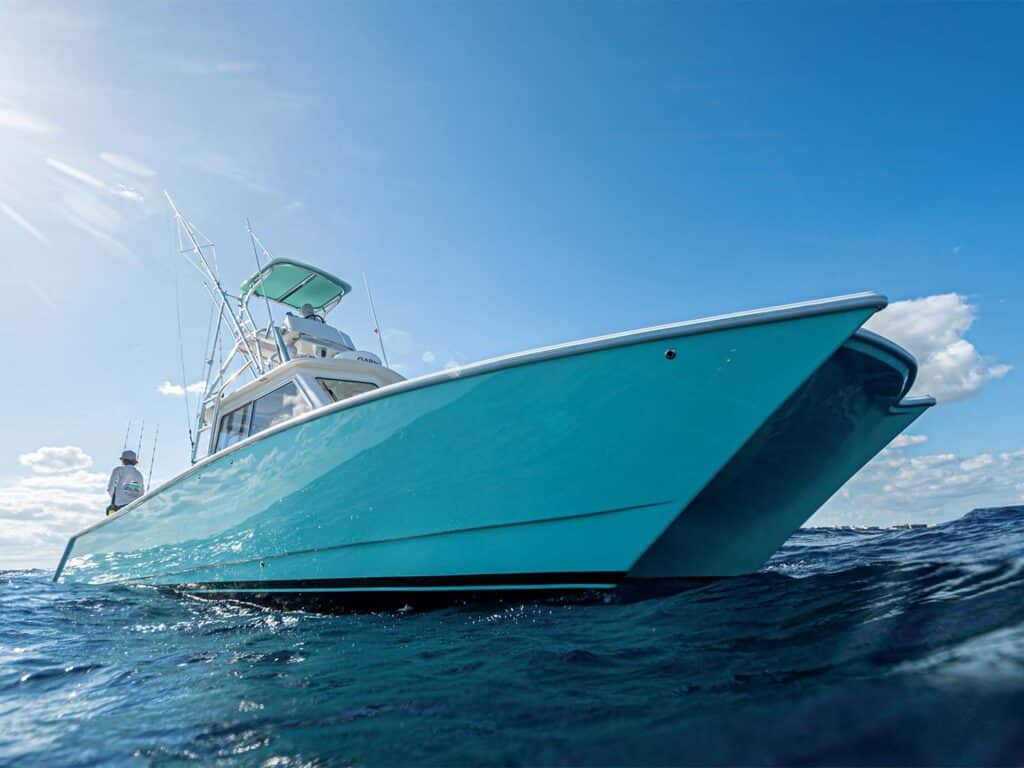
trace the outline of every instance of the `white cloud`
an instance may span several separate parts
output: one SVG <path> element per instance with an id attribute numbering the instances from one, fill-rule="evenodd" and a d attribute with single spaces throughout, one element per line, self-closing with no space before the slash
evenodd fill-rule
<path id="1" fill-rule="evenodd" d="M 205 173 L 231 181 L 258 192 L 267 193 L 269 189 L 256 173 L 242 163 L 227 155 L 217 152 L 208 151 L 196 154 L 187 160 L 187 164 Z"/>
<path id="2" fill-rule="evenodd" d="M 285 206 L 285 210 L 289 212 L 293 212 L 298 211 L 304 208 L 305 204 L 301 199 L 294 199 Z"/>
<path id="3" fill-rule="evenodd" d="M 122 221 L 121 213 L 98 196 L 86 190 L 74 189 L 63 195 L 64 210 L 92 227 L 108 232 L 118 229 Z"/>
<path id="4" fill-rule="evenodd" d="M 424 351 L 421 357 L 423 363 L 428 364 L 432 364 L 435 362 L 436 358 L 435 354 L 429 349 Z"/>
<path id="5" fill-rule="evenodd" d="M 79 447 L 70 445 L 59 447 L 47 446 L 41 447 L 34 451 L 19 455 L 18 462 L 37 473 L 52 474 L 85 469 L 92 465 L 92 458 Z"/>
<path id="6" fill-rule="evenodd" d="M 39 475 L 21 478 L 0 486 L 0 571 L 8 568 L 55 567 L 68 538 L 88 525 L 102 519 L 104 509 L 109 500 L 105 493 L 107 477 L 102 474 L 79 470 L 60 474 Z"/>
<path id="7" fill-rule="evenodd" d="M 994 457 L 988 453 L 984 453 L 974 457 L 963 460 L 960 464 L 961 469 L 966 472 L 971 472 L 992 465 L 995 461 Z"/>
<path id="8" fill-rule="evenodd" d="M 109 232 L 120 228 L 122 220 L 121 214 L 102 200 L 94 193 L 81 189 L 67 191 L 63 198 L 64 206 L 59 212 L 69 223 L 90 235 L 105 246 L 108 253 L 118 256 L 127 263 L 136 263 L 137 259 L 131 249 Z"/>
<path id="9" fill-rule="evenodd" d="M 26 133 L 38 135 L 45 135 L 57 132 L 56 126 L 39 116 L 18 108 L 9 102 L 0 98 L 0 126 Z"/>
<path id="10" fill-rule="evenodd" d="M 103 152 L 99 154 L 102 160 L 118 170 L 134 175 L 146 178 L 152 177 L 156 175 L 156 171 L 140 161 L 125 155 Z"/>
<path id="11" fill-rule="evenodd" d="M 48 244 L 48 240 L 45 235 L 16 211 L 4 202 L 0 201 L 0 211 L 14 223 L 39 242 L 44 244 Z"/>
<path id="12" fill-rule="evenodd" d="M 965 457 L 949 452 L 909 457 L 903 448 L 889 446 L 850 480 L 814 517 L 813 524 L 844 523 L 877 524 L 956 517 L 972 507 L 1011 503 L 1019 494 L 1019 485 L 1024 483 L 1024 449 L 999 454 L 998 458 L 989 452 Z"/>
<path id="13" fill-rule="evenodd" d="M 46 164 L 60 173 L 93 189 L 110 194 L 112 196 L 137 202 L 141 202 L 145 199 L 142 194 L 136 190 L 123 184 L 109 185 L 95 176 L 61 161 L 51 158 L 46 158 Z"/>
<path id="14" fill-rule="evenodd" d="M 63 196 L 64 207 L 60 209 L 60 214 L 71 224 L 92 236 L 106 247 L 108 252 L 121 258 L 128 263 L 134 263 L 138 261 L 131 249 L 111 233 L 119 229 L 122 223 L 122 213 L 107 202 L 107 199 L 96 192 L 76 185 L 68 189 Z"/>
<path id="15" fill-rule="evenodd" d="M 109 252 L 117 255 L 128 263 L 137 263 L 137 258 L 131 250 L 123 243 L 113 236 L 88 223 L 71 211 L 62 211 L 68 222 L 82 230 L 109 247 Z"/>
<path id="16" fill-rule="evenodd" d="M 184 396 L 186 391 L 190 394 L 201 394 L 205 391 L 206 381 L 198 381 L 183 387 L 179 384 L 175 384 L 169 381 L 165 381 L 156 388 L 160 394 L 170 396 Z"/>
<path id="17" fill-rule="evenodd" d="M 137 202 L 144 202 L 144 196 L 137 190 L 122 184 L 118 184 L 108 189 L 110 193 L 117 197 L 123 198 Z"/>
<path id="18" fill-rule="evenodd" d="M 444 366 L 444 370 L 449 370 L 458 368 L 462 365 L 456 360 L 454 359 L 450 359 L 445 362 Z"/>
<path id="19" fill-rule="evenodd" d="M 46 157 L 45 164 L 56 173 L 54 179 L 60 183 L 63 204 L 58 209 L 59 214 L 70 224 L 88 234 L 101 243 L 107 253 L 118 257 L 127 263 L 137 263 L 138 259 L 130 248 L 116 236 L 126 216 L 145 216 L 145 210 L 141 204 L 145 199 L 141 191 L 122 183 L 109 183 L 96 175 L 53 157 Z"/>
<path id="20" fill-rule="evenodd" d="M 917 445 L 925 443 L 928 438 L 924 435 L 904 434 L 899 435 L 890 442 L 888 447 L 896 449 L 901 449 L 913 445 Z"/>
<path id="21" fill-rule="evenodd" d="M 977 309 L 961 295 L 950 293 L 894 303 L 867 322 L 867 327 L 893 340 L 914 354 L 919 364 L 919 373 L 912 394 L 931 394 L 941 404 L 965 398 L 978 392 L 987 382 L 1003 377 L 1011 370 L 1011 366 L 997 363 L 981 355 L 970 341 L 964 337 L 976 318 Z"/>
<path id="22" fill-rule="evenodd" d="M 107 185 L 96 177 L 81 170 L 53 158 L 46 158 L 46 164 L 61 173 L 79 182 L 96 189 L 106 191 Z"/>

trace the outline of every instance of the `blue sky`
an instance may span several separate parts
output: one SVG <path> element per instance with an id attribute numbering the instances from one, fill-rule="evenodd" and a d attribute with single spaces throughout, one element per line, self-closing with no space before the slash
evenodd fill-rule
<path id="1" fill-rule="evenodd" d="M 815 522 L 880 523 L 954 518 L 976 505 L 1018 500 L 1024 486 L 1024 412 L 1021 408 L 1021 202 L 1024 198 L 1024 109 L 1020 95 L 1024 6 L 991 4 L 395 3 L 7 3 L 0 10 L 0 227 L 6 367 L 0 453 L 0 564 L 50 564 L 66 535 L 102 512 L 104 476 L 119 452 L 128 418 L 161 424 L 154 479 L 168 478 L 187 464 L 183 398 L 158 392 L 164 382 L 180 383 L 174 288 L 180 282 L 188 379 L 196 381 L 208 314 L 200 287 L 176 256 L 163 188 L 217 245 L 223 275 L 236 284 L 254 269 L 244 225 L 247 216 L 273 253 L 313 261 L 358 284 L 367 270 L 394 359 L 410 375 L 543 344 L 716 313 L 872 289 L 907 303 L 878 322 L 926 360 L 922 380 L 940 388 L 944 401 L 820 513 Z M 334 318 L 365 348 L 374 345 L 365 299 L 358 290 Z"/>

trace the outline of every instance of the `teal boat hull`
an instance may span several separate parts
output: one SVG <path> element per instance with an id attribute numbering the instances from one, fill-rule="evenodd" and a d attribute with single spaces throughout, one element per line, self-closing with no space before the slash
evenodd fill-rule
<path id="1" fill-rule="evenodd" d="M 893 345 L 857 330 L 885 301 L 875 294 L 862 295 L 654 328 L 516 355 L 397 384 L 329 406 L 224 450 L 70 540 L 54 578 L 60 581 L 165 586 L 204 596 L 304 604 L 370 605 L 484 594 L 611 589 L 628 579 L 668 579 L 727 576 L 754 570 L 848 478 L 932 403 L 904 401 L 915 371 L 913 358 Z"/>

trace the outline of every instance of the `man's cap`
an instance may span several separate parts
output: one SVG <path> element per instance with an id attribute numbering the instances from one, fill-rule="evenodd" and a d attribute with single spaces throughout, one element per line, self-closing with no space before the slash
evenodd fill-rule
<path id="1" fill-rule="evenodd" d="M 124 450 L 121 455 L 121 460 L 133 461 L 137 461 L 137 456 L 135 451 L 129 450 Z"/>

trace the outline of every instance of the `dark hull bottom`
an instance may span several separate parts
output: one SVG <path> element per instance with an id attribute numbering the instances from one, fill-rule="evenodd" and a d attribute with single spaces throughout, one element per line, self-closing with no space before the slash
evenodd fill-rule
<path id="1" fill-rule="evenodd" d="M 161 587 L 162 591 L 206 600 L 234 602 L 269 608 L 324 613 L 354 613 L 361 612 L 422 611 L 455 606 L 489 608 L 536 602 L 547 603 L 626 603 L 667 596 L 702 587 L 719 579 L 625 579 L 620 575 L 612 585 L 589 586 L 533 585 L 519 587 L 500 585 L 485 588 L 473 586 L 438 589 L 391 586 L 384 588 L 334 588 L 322 586 L 275 587 L 264 591 L 254 587 L 213 584 Z"/>

